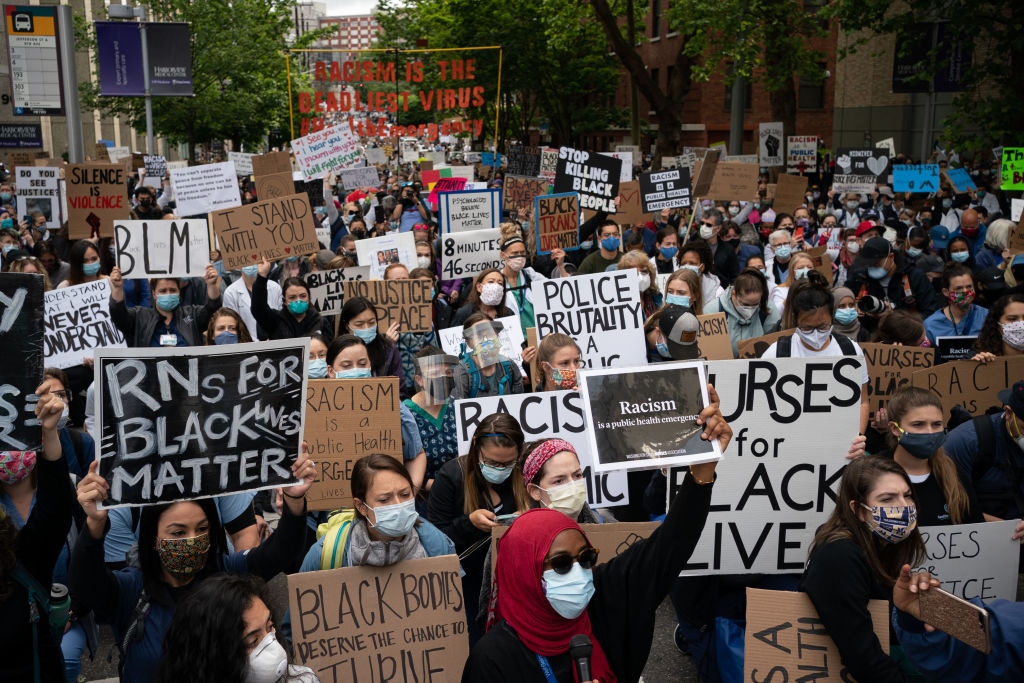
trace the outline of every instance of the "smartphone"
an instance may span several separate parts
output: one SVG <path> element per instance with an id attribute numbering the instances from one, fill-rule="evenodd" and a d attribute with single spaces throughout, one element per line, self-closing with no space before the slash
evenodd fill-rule
<path id="1" fill-rule="evenodd" d="M 495 522 L 501 524 L 509 524 L 515 520 L 519 515 L 518 513 L 509 513 L 511 514 L 497 515 L 495 518 Z"/>
<path id="2" fill-rule="evenodd" d="M 986 655 L 992 650 L 989 614 L 986 610 L 939 588 L 931 588 L 919 592 L 922 621 L 946 633 Z"/>

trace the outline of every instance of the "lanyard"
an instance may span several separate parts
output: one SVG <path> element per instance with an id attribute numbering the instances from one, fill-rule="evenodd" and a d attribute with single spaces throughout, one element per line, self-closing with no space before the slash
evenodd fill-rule
<path id="1" fill-rule="evenodd" d="M 544 674 L 547 683 L 558 683 L 554 674 L 546 657 L 539 654 L 535 654 L 539 664 Z"/>

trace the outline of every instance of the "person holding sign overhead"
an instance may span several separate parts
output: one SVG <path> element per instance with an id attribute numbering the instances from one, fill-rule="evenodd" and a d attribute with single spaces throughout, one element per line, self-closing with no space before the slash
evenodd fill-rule
<path id="1" fill-rule="evenodd" d="M 311 308 L 309 288 L 305 281 L 298 277 L 290 277 L 284 280 L 282 287 L 284 308 L 275 311 L 268 303 L 269 274 L 272 265 L 264 258 L 258 265 L 258 276 L 252 287 L 250 310 L 260 328 L 270 340 L 285 339 L 309 336 L 313 333 L 319 333 L 329 340 L 334 337 L 333 325 L 314 308 Z"/>
<path id="2" fill-rule="evenodd" d="M 111 319 L 124 336 L 128 347 L 200 346 L 204 344 L 204 333 L 211 318 L 221 307 L 220 280 L 212 264 L 207 264 L 204 278 L 207 284 L 207 303 L 203 305 L 180 305 L 180 280 L 176 278 L 154 278 L 150 285 L 155 298 L 153 308 L 127 307 L 125 303 L 124 284 L 120 269 L 115 267 L 110 274 L 110 309 Z"/>

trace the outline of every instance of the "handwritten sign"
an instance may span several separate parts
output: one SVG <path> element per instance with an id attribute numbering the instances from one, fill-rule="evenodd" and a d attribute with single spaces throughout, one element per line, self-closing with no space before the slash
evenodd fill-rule
<path id="1" fill-rule="evenodd" d="M 218 163 L 170 170 L 170 179 L 176 202 L 177 215 L 186 216 L 204 214 L 223 209 L 242 206 L 237 178 L 234 166 L 231 162 Z"/>
<path id="2" fill-rule="evenodd" d="M 868 366 L 869 384 L 869 405 L 872 413 L 886 406 L 892 395 L 901 387 L 911 384 L 913 373 L 918 370 L 933 367 L 935 359 L 935 350 L 931 348 L 875 343 L 860 343 Z"/>
<path id="3" fill-rule="evenodd" d="M 1015 381 L 1024 376 L 1024 356 L 1002 356 L 989 363 L 978 363 L 968 360 L 954 361 L 913 372 L 912 385 L 928 389 L 938 396 L 942 404 L 944 412 L 947 416 L 954 405 L 961 405 L 973 415 L 980 415 L 990 407 L 1002 405 L 997 396 L 998 392 L 1010 388 Z"/>
<path id="4" fill-rule="evenodd" d="M 1012 538 L 1019 519 L 994 522 L 928 527 L 920 529 L 927 550 L 927 558 L 922 567 L 940 581 L 944 590 L 966 600 L 978 598 L 988 601 L 995 599 L 1016 600 L 1020 543 Z"/>
<path id="5" fill-rule="evenodd" d="M 114 241 L 117 265 L 125 279 L 159 277 L 181 278 L 202 277 L 210 256 L 209 232 L 206 220 L 185 219 L 181 220 L 119 221 L 114 223 Z"/>
<path id="6" fill-rule="evenodd" d="M 501 221 L 502 189 L 477 190 L 449 191 L 439 195 L 438 213 L 440 229 L 444 233 L 456 233 L 497 228 Z"/>
<path id="7" fill-rule="evenodd" d="M 231 271 L 255 263 L 263 259 L 271 261 L 293 256 L 299 256 L 320 251 L 315 230 L 318 226 L 306 195 L 298 194 L 281 198 L 269 199 L 239 207 L 212 212 L 211 217 L 221 250 L 224 266 Z"/>
<path id="8" fill-rule="evenodd" d="M 898 192 L 935 192 L 939 186 L 939 166 L 935 164 L 923 164 L 919 165 L 893 165 L 893 189 Z"/>
<path id="9" fill-rule="evenodd" d="M 335 125 L 291 141 L 291 147 L 300 170 L 307 181 L 323 177 L 326 172 L 352 166 L 359 157 L 358 137 L 344 126 Z"/>
<path id="10" fill-rule="evenodd" d="M 638 179 L 627 183 L 621 183 L 619 190 L 620 203 L 613 219 L 621 225 L 632 225 L 641 224 L 649 220 L 650 216 L 643 211 L 641 195 Z M 597 212 L 583 208 L 583 221 L 589 220 Z"/>
<path id="11" fill-rule="evenodd" d="M 129 218 L 129 207 L 127 195 L 127 177 L 122 166 L 115 164 L 72 164 L 66 167 L 66 191 L 69 210 L 68 230 L 70 239 L 88 238 L 94 235 L 110 237 L 113 221 Z"/>
<path id="12" fill-rule="evenodd" d="M 548 181 L 541 178 L 536 178 L 506 175 L 504 180 L 503 189 L 503 209 L 518 220 L 520 209 L 525 210 L 528 219 L 532 216 L 535 196 L 548 194 L 549 190 Z"/>
<path id="13" fill-rule="evenodd" d="M 392 323 L 398 322 L 400 333 L 414 332 L 423 333 L 432 331 L 432 316 L 431 283 L 423 279 L 403 280 L 348 280 L 344 283 L 346 300 L 358 296 L 364 297 L 371 301 L 377 309 L 377 323 L 379 331 L 386 331 Z"/>
<path id="14" fill-rule="evenodd" d="M 540 171 L 541 161 L 541 150 L 537 147 L 526 147 L 518 145 L 512 145 L 509 149 L 507 163 L 507 173 L 512 175 L 529 176 L 538 176 Z"/>
<path id="15" fill-rule="evenodd" d="M 440 196 L 444 193 L 464 190 L 467 182 L 465 178 L 457 177 L 441 177 L 433 186 L 428 196 L 428 201 L 433 207 L 437 208 L 440 200 Z"/>
<path id="16" fill-rule="evenodd" d="M 778 176 L 773 203 L 777 212 L 791 212 L 805 203 L 807 180 L 806 176 L 783 174 Z"/>
<path id="17" fill-rule="evenodd" d="M 254 156 L 250 159 L 253 168 L 253 172 L 256 177 L 283 173 L 292 174 L 291 155 L 285 151 L 277 151 Z"/>
<path id="18" fill-rule="evenodd" d="M 446 279 L 470 278 L 489 268 L 499 268 L 503 265 L 500 252 L 501 232 L 498 228 L 467 232 L 449 233 L 441 237 L 441 251 L 442 271 Z"/>
<path id="19" fill-rule="evenodd" d="M 295 194 L 295 183 L 291 172 L 280 173 L 262 176 L 256 176 L 254 183 L 257 197 L 262 200 L 276 199 Z"/>
<path id="20" fill-rule="evenodd" d="M 376 168 L 372 166 L 365 167 L 342 168 L 338 173 L 342 186 L 347 189 L 352 189 L 368 187 L 375 188 L 380 185 L 380 180 L 378 172 Z"/>
<path id="21" fill-rule="evenodd" d="M 575 192 L 579 194 L 581 207 L 615 213 L 616 208 L 612 200 L 618 195 L 622 161 L 611 157 L 562 146 L 559 151 L 554 184 L 555 193 Z"/>
<path id="22" fill-rule="evenodd" d="M 158 180 L 164 178 L 167 174 L 167 159 L 162 155 L 144 155 L 144 164 L 146 177 Z"/>
<path id="23" fill-rule="evenodd" d="M 44 358 L 44 316 L 43 275 L 16 273 L 0 273 L 0 345 L 3 349 L 4 363 L 0 365 L 0 450 L 20 451 L 35 450 L 41 443 L 41 431 L 34 414 L 35 405 L 29 399 L 43 380 Z"/>
<path id="24" fill-rule="evenodd" d="M 574 250 L 579 248 L 579 195 L 573 192 L 538 196 L 535 199 L 534 217 L 536 222 L 537 248 L 538 254 L 549 254 L 552 249 Z"/>
<path id="25" fill-rule="evenodd" d="M 965 193 L 969 190 L 976 189 L 976 186 L 966 169 L 962 168 L 948 168 L 943 172 L 956 192 L 961 193 Z"/>
<path id="26" fill-rule="evenodd" d="M 641 173 L 638 178 L 642 204 L 644 213 L 650 213 L 668 208 L 683 208 L 691 206 L 690 185 L 690 178 L 688 169 L 675 169 Z"/>
<path id="27" fill-rule="evenodd" d="M 1001 189 L 1006 190 L 1020 190 L 1024 189 L 1024 148 L 1010 147 L 1003 147 L 1001 161 Z"/>
<path id="28" fill-rule="evenodd" d="M 339 314 L 344 303 L 345 297 L 344 283 L 348 281 L 367 280 L 370 276 L 370 268 L 366 265 L 353 267 L 309 272 L 306 277 L 307 284 L 310 288 L 310 303 L 318 309 L 322 314 L 329 315 Z"/>
<path id="29" fill-rule="evenodd" d="M 111 319 L 109 309 L 110 287 L 107 278 L 99 281 L 49 291 L 44 294 L 45 322 L 44 326 L 43 349 L 47 367 L 66 368 L 81 365 L 86 357 L 92 358 L 94 349 L 102 347 L 125 347 L 124 337 Z"/>
<path id="30" fill-rule="evenodd" d="M 698 196 L 707 198 L 726 201 L 737 200 L 749 200 L 756 197 L 758 189 L 759 168 L 757 164 L 750 164 L 726 161 L 718 163 L 716 167 L 714 177 L 706 194 Z"/>
<path id="31" fill-rule="evenodd" d="M 254 174 L 254 169 L 252 159 L 256 155 L 249 153 L 229 151 L 228 154 L 228 160 L 234 165 L 237 176 L 242 177 L 249 176 Z"/>
<path id="32" fill-rule="evenodd" d="M 502 328 L 498 333 L 501 356 L 510 360 L 523 369 L 522 356 L 524 337 L 519 317 L 515 315 L 496 318 L 493 322 L 501 324 Z M 442 349 L 447 353 L 460 358 L 463 353 L 462 345 L 464 341 L 464 329 L 462 325 L 443 329 L 437 332 L 438 339 Z"/>
<path id="33" fill-rule="evenodd" d="M 725 313 L 714 313 L 697 316 L 699 326 L 698 331 L 697 342 L 700 356 L 708 360 L 730 360 L 734 358 L 732 348 L 731 340 L 728 329 L 727 319 Z"/>
<path id="34" fill-rule="evenodd" d="M 22 214 L 37 211 L 45 216 L 47 229 L 58 229 L 61 224 L 60 206 L 58 200 L 60 196 L 60 169 L 53 167 L 24 166 L 16 168 L 16 178 L 18 202 Z"/>

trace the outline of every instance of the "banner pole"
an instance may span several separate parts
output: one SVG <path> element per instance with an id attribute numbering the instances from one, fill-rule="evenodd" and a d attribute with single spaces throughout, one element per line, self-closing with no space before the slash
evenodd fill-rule
<path id="1" fill-rule="evenodd" d="M 502 69 L 503 49 L 499 45 L 498 49 L 499 55 L 499 69 L 497 85 L 496 111 L 495 120 L 494 145 L 494 151 L 496 155 L 498 152 L 497 145 L 499 128 L 500 112 L 501 82 Z"/>
<path id="2" fill-rule="evenodd" d="M 290 133 L 289 140 L 294 139 L 294 121 L 292 97 L 292 88 L 290 72 L 290 50 L 285 50 L 287 80 L 288 102 L 290 126 Z"/>

